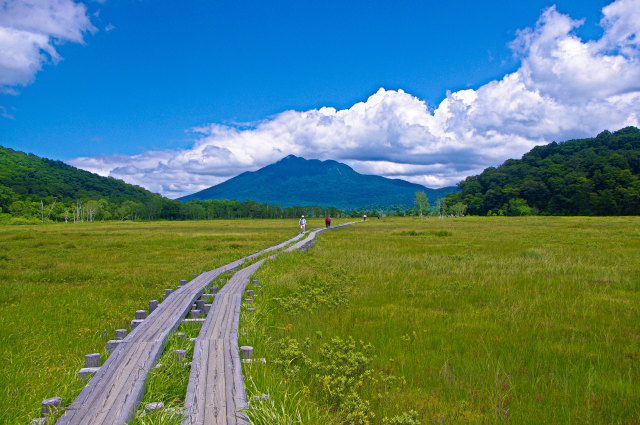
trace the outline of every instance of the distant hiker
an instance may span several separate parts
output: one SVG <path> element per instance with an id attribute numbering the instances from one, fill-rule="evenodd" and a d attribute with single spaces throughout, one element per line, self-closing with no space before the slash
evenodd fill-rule
<path id="1" fill-rule="evenodd" d="M 329 228 L 331 224 L 331 218 L 332 217 L 329 216 L 325 217 L 325 222 L 326 228 Z"/>
<path id="2" fill-rule="evenodd" d="M 303 233 L 306 231 L 306 220 L 304 216 L 305 215 L 302 215 L 299 221 L 300 228 L 300 232 Z"/>
<path id="3" fill-rule="evenodd" d="M 367 219 L 367 215 L 365 213 L 363 216 L 363 220 L 365 223 Z"/>

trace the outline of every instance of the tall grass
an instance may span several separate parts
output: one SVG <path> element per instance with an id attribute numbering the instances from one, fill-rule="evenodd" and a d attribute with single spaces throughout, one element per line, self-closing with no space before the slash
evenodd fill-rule
<path id="1" fill-rule="evenodd" d="M 305 253 L 286 254 L 264 264 L 254 277 L 261 280 L 262 287 L 256 299 L 257 314 L 240 343 L 255 346 L 255 356 L 267 358 L 267 366 L 255 373 L 257 365 L 245 370 L 250 381 L 258 372 L 267 375 L 259 391 L 301 394 L 301 403 L 332 411 L 338 422 L 383 424 L 438 423 L 587 423 L 618 424 L 640 423 L 640 262 L 640 218 L 476 218 L 459 219 L 398 219 L 376 220 L 321 235 L 314 248 Z M 360 355 L 367 359 L 353 385 L 358 401 L 335 398 L 334 390 L 343 384 L 327 365 L 350 365 Z M 347 406 L 367 412 L 364 416 L 350 416 Z M 353 356 L 336 348 L 344 345 Z"/>

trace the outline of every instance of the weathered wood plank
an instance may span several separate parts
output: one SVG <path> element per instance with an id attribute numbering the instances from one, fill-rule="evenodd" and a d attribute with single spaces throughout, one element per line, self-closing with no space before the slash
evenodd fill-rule
<path id="1" fill-rule="evenodd" d="M 241 424 L 248 423 L 239 410 L 246 407 L 246 401 L 237 344 L 237 330 L 242 294 L 252 273 L 265 261 L 262 260 L 236 273 L 227 283 L 217 295 L 194 346 L 191 372 L 185 402 L 186 424 Z"/>

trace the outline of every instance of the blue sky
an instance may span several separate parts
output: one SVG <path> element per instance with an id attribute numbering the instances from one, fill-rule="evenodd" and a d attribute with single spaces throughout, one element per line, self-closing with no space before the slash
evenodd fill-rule
<path id="1" fill-rule="evenodd" d="M 173 197 L 207 187 L 243 171 L 258 168 L 288 154 L 346 161 L 358 171 L 403 178 L 432 186 L 449 184 L 547 141 L 586 136 L 613 126 L 636 124 L 640 113 L 638 38 L 639 0 L 598 1 L 409 1 L 293 2 L 146 1 L 0 0 L 0 145 L 68 162 L 104 175 L 112 175 Z"/>

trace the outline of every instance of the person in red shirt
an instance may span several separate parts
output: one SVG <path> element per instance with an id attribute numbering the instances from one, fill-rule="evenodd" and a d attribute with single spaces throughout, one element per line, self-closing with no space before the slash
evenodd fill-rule
<path id="1" fill-rule="evenodd" d="M 326 228 L 329 228 L 331 224 L 331 218 L 332 217 L 329 216 L 325 217 L 325 222 Z"/>

